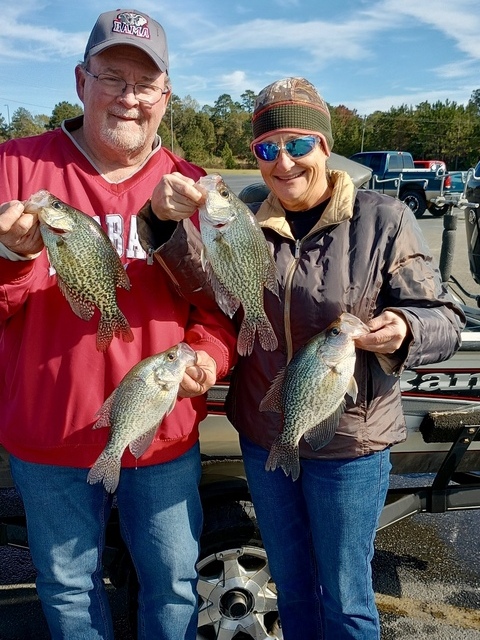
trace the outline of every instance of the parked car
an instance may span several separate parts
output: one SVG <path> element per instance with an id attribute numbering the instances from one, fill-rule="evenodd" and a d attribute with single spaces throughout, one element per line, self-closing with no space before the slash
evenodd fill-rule
<path id="1" fill-rule="evenodd" d="M 449 177 L 445 170 L 445 165 L 437 167 L 435 171 L 431 167 L 425 168 L 416 168 L 410 152 L 392 150 L 390 151 L 366 151 L 353 154 L 350 159 L 356 162 L 363 164 L 372 170 L 372 177 L 368 184 L 368 188 L 393 196 L 403 201 L 412 211 L 416 218 L 420 218 L 428 208 L 432 216 L 442 216 L 449 208 L 445 205 L 438 206 L 437 201 L 444 189 L 449 184 Z"/>
<path id="2" fill-rule="evenodd" d="M 441 168 L 445 173 L 447 170 L 446 165 L 444 161 L 440 160 L 414 160 L 414 164 L 415 168 L 424 169 L 429 169 L 433 171 L 436 171 Z"/>
<path id="3" fill-rule="evenodd" d="M 451 193 L 458 193 L 462 194 L 464 191 L 467 179 L 468 171 L 449 171 L 448 175 L 450 176 L 450 183 L 447 189 Z"/>

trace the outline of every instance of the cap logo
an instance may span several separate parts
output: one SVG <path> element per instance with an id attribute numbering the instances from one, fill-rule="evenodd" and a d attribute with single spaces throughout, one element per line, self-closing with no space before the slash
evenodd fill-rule
<path id="1" fill-rule="evenodd" d="M 117 18 L 113 20 L 112 32 L 126 34 L 136 36 L 141 38 L 150 39 L 150 31 L 147 25 L 147 19 L 143 16 L 139 14 L 131 12 L 124 12 L 117 15 Z"/>

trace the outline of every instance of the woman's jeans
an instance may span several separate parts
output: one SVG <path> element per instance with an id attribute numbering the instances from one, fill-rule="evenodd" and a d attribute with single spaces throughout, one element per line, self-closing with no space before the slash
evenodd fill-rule
<path id="1" fill-rule="evenodd" d="M 265 471 L 268 451 L 241 437 L 241 445 L 247 477 L 272 576 L 278 590 L 278 607 L 285 640 L 376 640 L 380 637 L 379 620 L 372 583 L 371 561 L 374 553 L 374 537 L 388 488 L 390 468 L 389 450 L 354 459 L 342 460 L 315 460 L 301 459 L 301 475 L 295 482 L 281 470 Z"/>
<path id="2" fill-rule="evenodd" d="M 77 640 L 114 639 L 112 619 L 102 577 L 102 554 L 105 538 L 105 530 L 113 499 L 105 490 L 102 483 L 91 485 L 87 483 L 88 469 L 73 468 L 27 463 L 11 456 L 10 461 L 15 484 L 25 506 L 30 550 L 37 573 L 36 586 L 53 640 Z M 122 469 L 116 496 L 123 538 L 131 554 L 139 580 L 138 638 L 148 640 L 156 638 L 163 640 L 195 639 L 197 627 L 197 580 L 196 567 L 202 523 L 202 511 L 198 488 L 201 472 L 199 444 L 179 458 L 167 463 L 144 467 Z"/>

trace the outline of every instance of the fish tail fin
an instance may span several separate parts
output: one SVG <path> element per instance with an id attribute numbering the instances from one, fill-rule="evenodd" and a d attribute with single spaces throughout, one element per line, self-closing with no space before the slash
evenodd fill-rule
<path id="1" fill-rule="evenodd" d="M 240 355 L 250 355 L 253 349 L 256 331 L 258 334 L 260 343 L 263 349 L 267 351 L 272 351 L 276 349 L 278 345 L 278 341 L 269 319 L 265 316 L 257 318 L 250 318 L 245 316 L 241 325 L 237 341 L 237 350 Z"/>
<path id="2" fill-rule="evenodd" d="M 257 329 L 260 343 L 263 349 L 267 351 L 274 351 L 278 346 L 278 339 L 268 318 L 266 316 L 263 318 L 261 318 L 257 324 Z"/>
<path id="3" fill-rule="evenodd" d="M 282 442 L 280 435 L 274 442 L 271 448 L 265 467 L 266 470 L 274 470 L 279 467 L 283 469 L 285 475 L 291 475 L 293 481 L 297 480 L 300 474 L 300 466 L 298 446 L 293 445 L 289 443 Z"/>
<path id="4" fill-rule="evenodd" d="M 237 350 L 240 355 L 250 355 L 253 349 L 254 342 L 255 338 L 256 328 L 256 324 L 250 319 L 244 316 L 240 329 L 237 340 Z"/>
<path id="5" fill-rule="evenodd" d="M 94 484 L 103 481 L 106 490 L 111 493 L 115 491 L 118 485 L 120 475 L 121 461 L 116 457 L 105 451 L 103 451 L 89 472 L 87 478 L 88 484 Z"/>
<path id="6" fill-rule="evenodd" d="M 132 342 L 134 338 L 132 331 L 128 322 L 123 313 L 118 309 L 114 316 L 109 316 L 102 315 L 99 322 L 97 334 L 96 346 L 98 351 L 106 351 L 110 344 L 114 336 L 121 338 L 125 342 Z"/>

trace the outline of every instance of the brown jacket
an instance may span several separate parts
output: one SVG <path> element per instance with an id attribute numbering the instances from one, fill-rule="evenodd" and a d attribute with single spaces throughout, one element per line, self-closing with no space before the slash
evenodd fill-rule
<path id="1" fill-rule="evenodd" d="M 256 340 L 251 356 L 240 358 L 233 372 L 227 403 L 227 415 L 237 431 L 268 450 L 282 427 L 280 414 L 258 411 L 259 404 L 277 373 L 309 338 L 322 331 L 343 311 L 348 311 L 366 322 L 388 307 L 402 314 L 411 329 L 412 340 L 392 356 L 380 358 L 371 352 L 358 350 L 355 375 L 359 390 L 356 404 L 347 396 L 347 407 L 333 440 L 323 449 L 314 452 L 302 439 L 300 449 L 303 458 L 352 458 L 380 450 L 406 439 L 406 429 L 402 411 L 398 376 L 402 369 L 448 359 L 459 346 L 464 317 L 442 285 L 440 276 L 416 221 L 410 210 L 401 201 L 367 190 L 356 190 L 348 175 L 340 171 L 331 171 L 330 176 L 333 192 L 330 202 L 315 227 L 300 241 L 295 240 L 285 219 L 285 212 L 272 192 L 257 212 L 257 219 L 262 227 L 277 264 L 280 288 L 280 302 L 270 291 L 265 291 L 265 309 L 280 343 L 275 352 L 265 352 Z M 157 258 L 171 273 L 186 296 L 198 295 L 199 287 L 206 287 L 206 281 L 199 264 L 198 234 L 188 222 L 157 250 Z"/>

